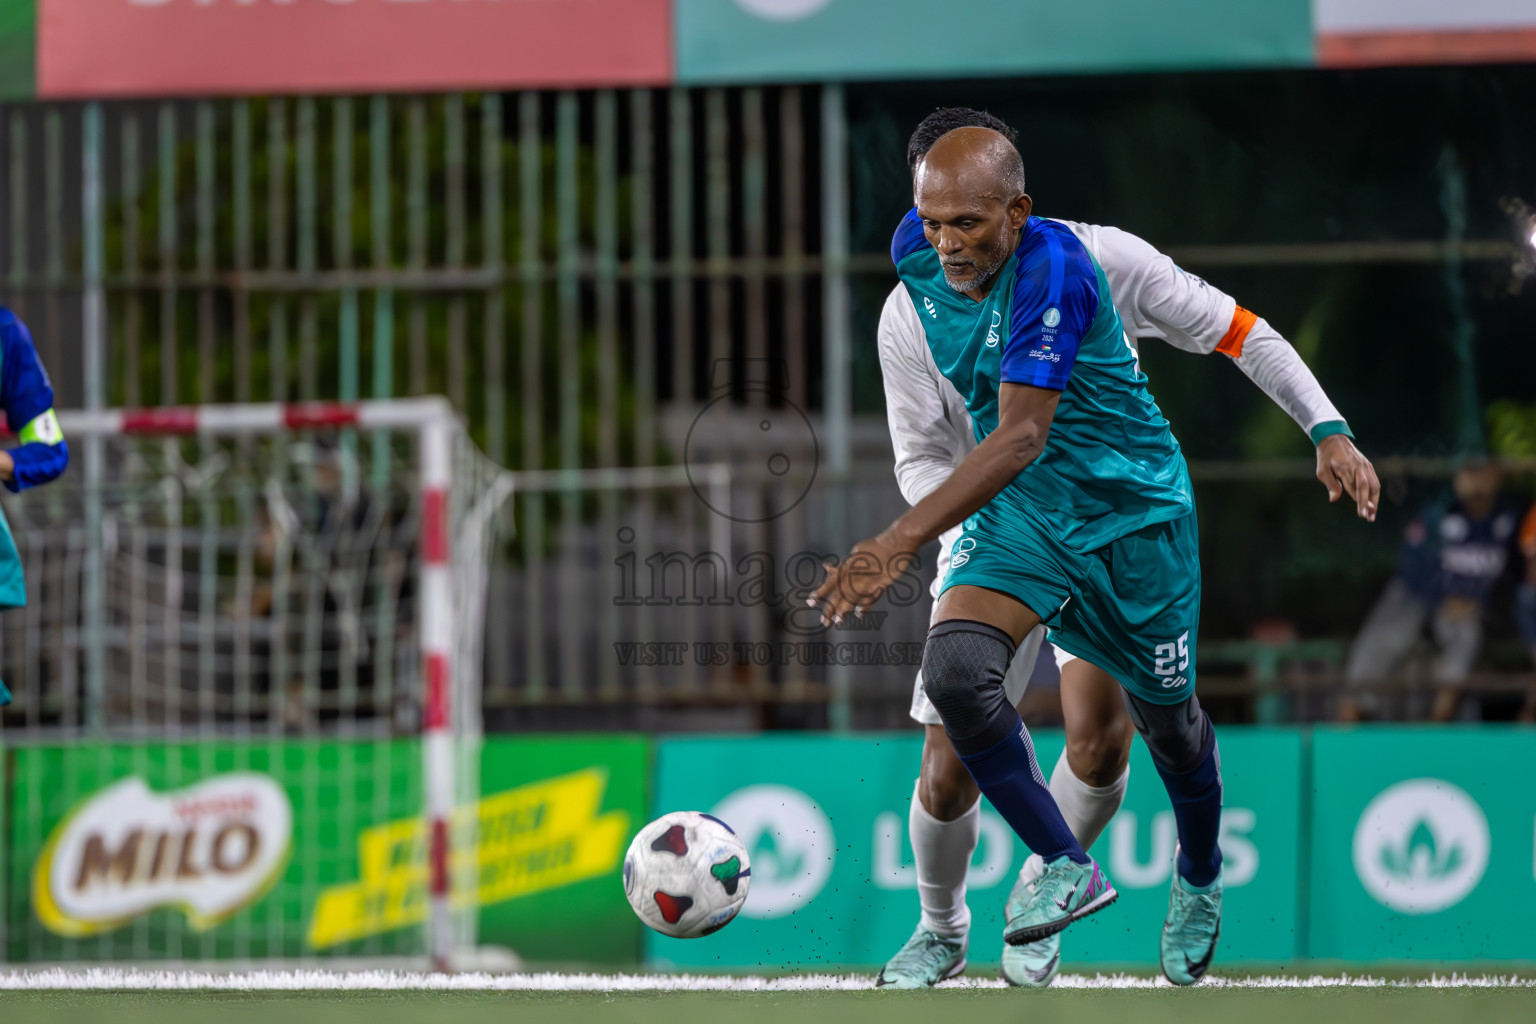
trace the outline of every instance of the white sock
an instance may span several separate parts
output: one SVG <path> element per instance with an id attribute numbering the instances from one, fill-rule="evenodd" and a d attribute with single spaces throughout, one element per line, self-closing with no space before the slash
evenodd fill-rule
<path id="1" fill-rule="evenodd" d="M 1064 749 L 1052 773 L 1049 787 L 1066 823 L 1086 851 L 1093 845 L 1122 804 L 1128 784 L 1129 764 L 1117 780 L 1105 787 L 1093 787 L 1079 779 L 1070 768 Z M 1028 884 L 1043 871 L 1043 860 L 1037 855 L 1032 855 L 1021 870 L 1020 876 Z"/>
<path id="2" fill-rule="evenodd" d="M 922 926 L 940 935 L 952 938 L 962 938 L 968 935 L 971 916 L 966 901 L 966 875 L 979 839 L 979 800 L 956 820 L 944 823 L 934 817 L 922 806 L 917 787 L 915 787 L 909 815 L 909 835 L 914 853 Z"/>

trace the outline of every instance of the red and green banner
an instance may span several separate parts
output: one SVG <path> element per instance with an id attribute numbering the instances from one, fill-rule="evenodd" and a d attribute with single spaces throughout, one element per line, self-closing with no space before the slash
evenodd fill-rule
<path id="1" fill-rule="evenodd" d="M 1536 60 L 1536 6 L 1526 0 L 1392 0 L 1076 0 L 976 0 L 958 7 L 949 0 L 0 0 L 0 99 L 38 95 L 49 98 L 634 86 L 983 77 L 1192 69 L 1374 66 Z"/>

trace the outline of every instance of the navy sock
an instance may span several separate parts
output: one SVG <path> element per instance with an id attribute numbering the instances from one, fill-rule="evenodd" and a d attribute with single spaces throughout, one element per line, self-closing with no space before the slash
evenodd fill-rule
<path id="1" fill-rule="evenodd" d="M 1176 819 L 1180 847 L 1177 865 L 1178 875 L 1193 887 L 1205 887 L 1215 881 L 1223 859 L 1218 844 L 1222 803 L 1219 751 L 1213 729 L 1207 725 L 1204 747 L 1200 760 L 1192 769 L 1181 773 L 1169 772 L 1160 764 L 1156 766 L 1171 800 Z"/>
<path id="2" fill-rule="evenodd" d="M 983 750 L 975 750 L 975 738 L 970 742 L 952 739 L 957 752 L 981 790 L 998 812 L 1030 849 L 1048 862 L 1065 855 L 1081 865 L 1090 860 L 1065 822 L 1043 776 L 1026 730 L 1015 709 L 1005 705 L 992 724 L 1006 730 L 1004 739 L 992 743 Z M 995 737 L 998 731 L 988 728 L 987 735 Z"/>

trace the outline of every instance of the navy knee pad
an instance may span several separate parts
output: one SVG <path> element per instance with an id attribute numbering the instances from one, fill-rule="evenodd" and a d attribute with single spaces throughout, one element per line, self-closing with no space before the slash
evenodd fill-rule
<path id="1" fill-rule="evenodd" d="M 940 715 L 947 733 L 961 755 L 982 751 L 1005 739 L 1014 730 L 1017 717 L 1007 700 L 1003 680 L 1016 647 L 1007 633 L 993 626 L 970 620 L 949 620 L 932 627 L 926 640 L 922 668 L 924 691 Z"/>
<path id="2" fill-rule="evenodd" d="M 1214 740 L 1214 733 L 1209 720 L 1193 694 L 1183 703 L 1172 705 L 1159 705 L 1143 700 L 1127 690 L 1125 698 L 1132 721 L 1145 742 L 1156 765 L 1165 771 L 1181 774 L 1193 770 L 1204 758 Z"/>

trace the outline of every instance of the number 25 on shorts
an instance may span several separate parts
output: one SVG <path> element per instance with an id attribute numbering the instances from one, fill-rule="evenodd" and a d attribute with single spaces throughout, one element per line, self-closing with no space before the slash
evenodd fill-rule
<path id="1" fill-rule="evenodd" d="M 1188 669 L 1190 660 L 1188 648 L 1188 630 L 1178 637 L 1176 641 L 1157 645 L 1154 650 L 1154 674 L 1165 679 L 1162 685 L 1166 688 L 1172 688 L 1184 684 L 1182 673 Z"/>

